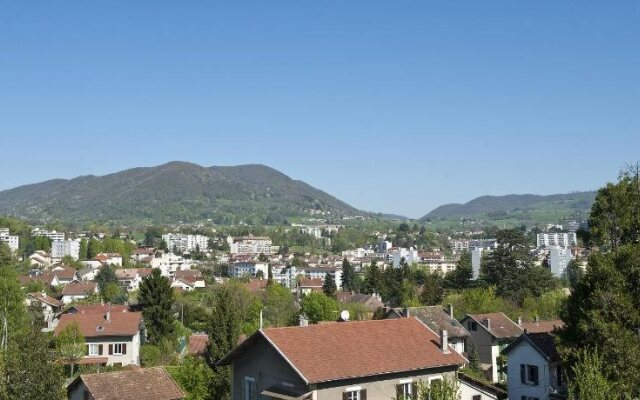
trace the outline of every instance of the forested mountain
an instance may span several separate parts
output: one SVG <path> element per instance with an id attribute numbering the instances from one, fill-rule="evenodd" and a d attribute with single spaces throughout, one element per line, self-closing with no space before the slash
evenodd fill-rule
<path id="1" fill-rule="evenodd" d="M 558 194 L 544 196 L 531 194 L 498 196 L 482 196 L 463 204 L 445 204 L 435 209 L 420 219 L 422 221 L 427 221 L 441 219 L 478 218 L 503 218 L 512 215 L 524 214 L 549 213 L 568 216 L 575 213 L 588 213 L 595 198 L 595 191 Z"/>
<path id="2" fill-rule="evenodd" d="M 311 210 L 330 211 L 332 216 L 351 215 L 358 213 L 356 209 L 332 196 L 301 181 L 292 179 L 278 171 L 264 165 L 218 166 L 206 167 L 184 162 L 171 162 L 159 166 L 130 169 L 103 176 L 83 176 L 72 179 L 57 179 L 18 187 L 0 192 L 0 214 L 7 214 L 39 221 L 57 220 L 71 222 L 108 222 L 125 224 L 144 223 L 174 223 L 180 221 L 190 222 L 211 219 L 217 223 L 269 223 L 282 222 L 287 218 L 303 215 Z"/>

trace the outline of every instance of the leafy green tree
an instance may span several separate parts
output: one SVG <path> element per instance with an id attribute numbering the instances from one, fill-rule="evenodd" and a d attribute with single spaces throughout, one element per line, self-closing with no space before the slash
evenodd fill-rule
<path id="1" fill-rule="evenodd" d="M 94 238 L 91 238 L 88 243 L 87 248 L 87 259 L 91 259 L 95 258 L 98 254 L 103 252 L 103 247 L 102 243 L 98 240 Z"/>
<path id="2" fill-rule="evenodd" d="M 59 359 L 70 366 L 70 378 L 73 378 L 75 365 L 85 354 L 85 341 L 84 337 L 81 333 L 78 323 L 74 321 L 66 326 L 58 335 L 56 339 L 56 349 Z"/>
<path id="3" fill-rule="evenodd" d="M 586 399 L 591 400 L 607 400 L 613 398 L 612 394 L 616 392 L 613 383 L 609 381 L 603 373 L 605 366 L 605 361 L 597 349 L 592 350 L 584 349 L 578 351 L 576 362 L 571 369 L 571 378 L 568 385 L 569 399 L 574 400 Z"/>
<path id="4" fill-rule="evenodd" d="M 23 301 L 24 300 L 23 293 L 20 287 L 15 269 L 9 264 L 0 265 L 0 304 L 0 328 L 6 322 L 7 328 L 6 337 L 4 332 L 0 332 L 0 344 L 6 343 L 10 346 L 20 337 L 22 337 L 28 329 L 30 319 Z"/>
<path id="5" fill-rule="evenodd" d="M 209 383 L 214 377 L 211 368 L 200 358 L 188 356 L 183 359 L 182 364 L 178 367 L 174 367 L 168 368 L 169 373 L 180 386 L 186 394 L 185 400 L 210 400 L 208 387 Z"/>
<path id="6" fill-rule="evenodd" d="M 3 379 L 7 398 L 19 400 L 44 399 L 59 399 L 65 396 L 63 372 L 59 364 L 55 362 L 54 353 L 49 347 L 47 337 L 37 330 L 28 330 L 26 334 L 18 338 L 18 341 L 14 343 L 4 355 L 0 355 L 0 364 L 4 364 Z"/>
<path id="7" fill-rule="evenodd" d="M 174 315 L 172 311 L 174 300 L 174 294 L 168 279 L 162 276 L 159 269 L 153 269 L 152 274 L 145 278 L 140 285 L 138 296 L 138 303 L 142 309 L 144 321 L 147 331 L 147 339 L 151 344 L 158 343 L 162 337 L 172 337 L 174 332 Z"/>
<path id="8" fill-rule="evenodd" d="M 345 291 L 350 291 L 357 292 L 361 289 L 358 280 L 358 276 L 353 265 L 344 257 L 342 264 L 342 289 Z"/>
<path id="9" fill-rule="evenodd" d="M 302 299 L 301 306 L 301 311 L 308 318 L 311 323 L 317 323 L 321 321 L 326 321 L 337 320 L 340 309 L 340 306 L 337 300 L 323 293 L 311 292 Z"/>
<path id="10" fill-rule="evenodd" d="M 264 294 L 264 317 L 265 327 L 279 327 L 288 326 L 295 322 L 297 314 L 294 297 L 290 290 L 277 283 L 271 284 L 273 285 L 268 286 Z"/>
<path id="11" fill-rule="evenodd" d="M 235 301 L 235 294 L 232 286 L 224 285 L 215 293 L 215 304 L 212 311 L 207 332 L 209 332 L 208 360 L 213 369 L 213 375 L 209 382 L 209 394 L 210 398 L 225 400 L 231 400 L 231 367 L 227 366 L 216 366 L 215 363 L 221 359 L 233 349 L 237 346 L 241 331 L 242 319 Z"/>
<path id="12" fill-rule="evenodd" d="M 327 273 L 324 280 L 322 290 L 323 288 L 323 293 L 327 295 L 328 296 L 335 297 L 336 295 L 337 289 L 335 280 L 332 274 Z"/>
<path id="13" fill-rule="evenodd" d="M 35 248 L 35 250 L 41 250 L 46 252 L 50 252 L 51 250 L 51 241 L 48 237 L 44 236 L 36 236 L 34 240 Z"/>
<path id="14" fill-rule="evenodd" d="M 422 381 L 418 382 L 418 400 L 460 400 L 459 387 L 458 381 L 454 378 L 445 377 L 443 380 L 435 380 L 427 384 Z"/>
<path id="15" fill-rule="evenodd" d="M 117 276 L 115 272 L 115 268 L 112 266 L 105 266 L 100 269 L 96 275 L 95 280 L 101 293 L 104 292 L 108 284 L 113 283 L 117 284 L 118 282 Z"/>
<path id="16" fill-rule="evenodd" d="M 83 238 L 80 242 L 79 259 L 82 260 L 87 260 L 88 258 L 88 242 L 87 240 Z"/>

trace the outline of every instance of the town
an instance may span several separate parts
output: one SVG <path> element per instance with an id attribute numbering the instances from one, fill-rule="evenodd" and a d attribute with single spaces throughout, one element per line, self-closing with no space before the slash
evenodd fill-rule
<path id="1" fill-rule="evenodd" d="M 621 208 L 601 210 L 594 208 L 588 220 L 568 219 L 544 226 L 499 228 L 489 226 L 479 230 L 453 232 L 429 230 L 422 223 L 337 220 L 327 213 L 322 219 L 310 211 L 307 222 L 285 226 L 215 226 L 203 223 L 174 227 L 150 226 L 141 230 L 80 230 L 35 226 L 13 217 L 0 217 L 2 308 L 2 344 L 28 353 L 27 357 L 6 357 L 6 391 L 29 390 L 56 391 L 70 399 L 135 398 L 176 399 L 224 398 L 241 399 L 424 399 L 561 399 L 576 391 L 589 394 L 591 379 L 612 379 L 593 369 L 593 362 L 605 363 L 599 351 L 578 353 L 580 325 L 592 320 L 578 313 L 585 290 L 594 296 L 592 285 L 608 285 L 593 270 L 602 257 L 621 257 L 636 247 L 624 248 L 625 235 L 615 238 L 601 228 L 613 229 L 607 215 L 628 212 Z M 27 390 L 13 375 L 43 374 L 47 377 Z M 621 179 L 617 186 L 638 185 L 638 174 Z M 640 232 L 639 220 L 623 231 Z M 606 188 L 599 191 L 596 200 L 608 192 Z"/>

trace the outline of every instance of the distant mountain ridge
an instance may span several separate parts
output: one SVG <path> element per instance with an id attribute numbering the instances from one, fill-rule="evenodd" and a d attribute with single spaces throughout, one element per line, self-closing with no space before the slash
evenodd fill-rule
<path id="1" fill-rule="evenodd" d="M 494 214 L 507 214 L 517 212 L 527 212 L 546 209 L 569 210 L 574 210 L 580 212 L 588 212 L 592 206 L 596 193 L 595 191 L 587 191 L 585 192 L 577 192 L 565 194 L 543 195 L 538 195 L 528 194 L 518 195 L 514 194 L 502 196 L 481 196 L 463 204 L 456 203 L 446 204 L 438 207 L 419 219 L 425 221 L 439 219 L 464 218 L 484 216 Z"/>
<path id="2" fill-rule="evenodd" d="M 310 209 L 328 211 L 333 215 L 352 215 L 360 213 L 355 208 L 336 198 L 299 180 L 295 180 L 272 168 L 262 165 L 216 166 L 206 167 L 186 162 L 176 161 L 153 167 L 139 167 L 101 176 L 88 175 L 70 179 L 56 179 L 0 191 L 0 213 L 41 221 L 57 220 L 83 223 L 90 222 L 111 222 L 123 224 L 144 223 L 175 223 L 179 221 L 190 222 L 210 219 L 217 223 L 280 223 L 291 217 L 305 215 Z"/>

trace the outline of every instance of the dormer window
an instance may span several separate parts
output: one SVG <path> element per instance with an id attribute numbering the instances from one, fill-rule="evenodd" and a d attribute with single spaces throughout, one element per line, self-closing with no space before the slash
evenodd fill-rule
<path id="1" fill-rule="evenodd" d="M 98 326 L 96 329 L 97 333 L 98 332 L 104 331 L 104 327 L 102 326 Z"/>

